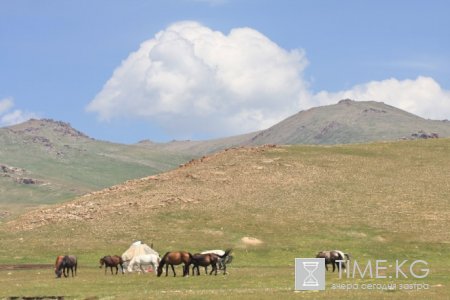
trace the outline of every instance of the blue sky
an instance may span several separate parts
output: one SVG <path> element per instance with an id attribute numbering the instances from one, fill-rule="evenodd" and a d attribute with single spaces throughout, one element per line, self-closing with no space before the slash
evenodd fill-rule
<path id="1" fill-rule="evenodd" d="M 213 0 L 125 1 L 80 1 L 0 0 L 0 126 L 6 126 L 30 117 L 47 118 L 69 122 L 74 127 L 97 139 L 128 143 L 146 139 L 165 141 L 173 139 L 205 139 L 241 133 L 265 128 L 300 110 L 315 106 L 335 103 L 342 97 L 382 101 L 428 118 L 450 119 L 450 5 L 448 1 L 252 1 Z"/>

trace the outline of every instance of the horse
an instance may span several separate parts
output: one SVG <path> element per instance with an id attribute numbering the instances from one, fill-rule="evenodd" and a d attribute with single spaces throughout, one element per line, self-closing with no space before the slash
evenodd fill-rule
<path id="1" fill-rule="evenodd" d="M 56 277 L 56 278 L 60 278 L 62 274 L 62 271 L 60 267 L 62 263 L 64 256 L 57 256 L 55 263 L 55 271 L 54 269 Z"/>
<path id="2" fill-rule="evenodd" d="M 218 266 L 219 270 L 226 269 L 226 264 L 232 263 L 233 257 L 232 255 L 228 255 L 224 257 L 219 259 L 218 264 Z M 219 257 L 224 255 L 226 251 L 217 249 L 218 250 L 207 250 L 199 253 L 202 254 L 207 254 L 212 253 L 218 255 Z M 205 268 L 206 274 L 207 272 L 207 265 Z"/>
<path id="3" fill-rule="evenodd" d="M 166 278 L 168 275 L 168 268 L 169 264 L 172 268 L 172 270 L 175 278 L 176 275 L 174 267 L 174 265 L 177 265 L 184 264 L 183 271 L 183 276 L 189 276 L 189 265 L 191 264 L 192 260 L 192 254 L 188 252 L 184 251 L 171 251 L 173 252 L 168 252 L 161 258 L 160 263 L 157 269 L 157 276 L 160 277 L 163 271 L 163 268 L 165 264 L 166 266 Z"/>
<path id="4" fill-rule="evenodd" d="M 123 265 L 126 271 L 132 258 L 139 255 L 148 254 L 154 254 L 158 256 L 159 258 L 159 253 L 154 250 L 153 247 L 153 242 L 150 247 L 146 244 L 145 244 L 140 241 L 135 241 L 137 242 L 132 243 L 130 247 L 122 254 Z"/>
<path id="5" fill-rule="evenodd" d="M 217 275 L 217 265 L 222 265 L 223 272 L 224 276 L 227 272 L 227 267 L 225 262 L 226 258 L 230 256 L 231 249 L 227 249 L 226 251 L 220 250 L 214 250 L 204 251 L 201 253 L 197 253 L 192 256 L 192 264 L 194 265 L 192 268 L 192 275 L 194 275 L 194 271 L 197 267 L 197 275 L 201 275 L 200 274 L 199 266 L 205 267 L 206 274 L 208 274 L 208 266 L 211 265 L 212 269 L 209 275 L 211 275 L 215 270 L 215 275 Z M 217 254 L 216 253 L 221 253 L 221 255 Z M 231 262 L 232 258 L 231 260 L 228 262 Z"/>
<path id="6" fill-rule="evenodd" d="M 321 251 L 317 253 L 316 258 L 324 258 L 325 260 L 325 265 L 327 272 L 328 270 L 328 264 L 331 264 L 333 268 L 333 273 L 337 267 L 338 271 L 341 265 L 342 269 L 346 269 L 346 261 L 350 261 L 350 255 L 339 250 L 332 250 L 330 251 Z M 337 262 L 337 261 L 341 261 L 342 262 Z"/>
<path id="7" fill-rule="evenodd" d="M 100 265 L 99 268 L 102 268 L 104 264 L 105 266 L 105 276 L 107 272 L 107 268 L 109 267 L 111 271 L 112 276 L 113 274 L 113 267 L 117 268 L 116 269 L 116 276 L 118 273 L 119 266 L 121 267 L 121 271 L 123 275 L 124 273 L 123 261 L 121 257 L 117 255 L 112 255 L 114 256 L 107 255 L 109 256 L 105 256 L 99 260 Z"/>
<path id="8" fill-rule="evenodd" d="M 157 255 L 153 254 L 145 254 L 143 255 L 139 255 L 132 258 L 128 266 L 127 271 L 131 273 L 132 272 L 135 265 L 139 267 L 142 272 L 145 272 L 143 265 L 151 265 L 154 271 L 158 268 L 161 259 Z"/>
<path id="9" fill-rule="evenodd" d="M 74 277 L 74 268 L 75 270 L 75 275 L 76 277 L 77 267 L 77 259 L 75 256 L 71 255 L 67 255 L 62 257 L 58 256 L 57 258 L 55 268 L 55 272 L 57 276 L 57 278 L 60 278 L 63 273 L 64 277 L 68 277 L 69 275 L 69 269 L 70 269 L 72 273 L 72 277 Z M 66 273 L 67 270 L 67 275 Z"/>

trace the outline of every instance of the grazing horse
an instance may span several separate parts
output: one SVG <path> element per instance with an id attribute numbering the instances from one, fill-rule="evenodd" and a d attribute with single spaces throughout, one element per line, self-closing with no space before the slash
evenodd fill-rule
<path id="1" fill-rule="evenodd" d="M 132 258 L 128 266 L 127 271 L 131 273 L 133 270 L 133 266 L 138 266 L 143 273 L 145 273 L 145 271 L 143 267 L 145 265 L 151 265 L 154 271 L 158 268 L 160 260 L 159 256 L 158 256 L 154 254 L 145 254 L 143 255 L 139 255 Z"/>
<path id="2" fill-rule="evenodd" d="M 63 273 L 64 277 L 68 277 L 69 275 L 69 269 L 70 269 L 72 273 L 72 277 L 74 277 L 74 268 L 75 270 L 75 275 L 76 277 L 77 267 L 77 259 L 75 256 L 71 255 L 67 255 L 62 257 L 62 260 L 58 255 L 56 262 L 57 268 L 55 265 L 55 272 L 57 276 L 57 278 L 60 278 Z M 66 273 L 67 270 L 67 275 Z"/>
<path id="3" fill-rule="evenodd" d="M 210 276 L 214 271 L 216 276 L 217 274 L 217 265 L 223 264 L 224 276 L 226 273 L 226 263 L 224 263 L 225 259 L 230 256 L 229 255 L 232 250 L 233 249 L 228 249 L 221 254 L 223 255 L 219 255 L 214 253 L 198 253 L 193 255 L 192 263 L 193 265 L 192 272 L 193 276 L 194 274 L 195 267 L 197 270 L 197 275 L 200 275 L 199 269 L 199 265 L 205 267 L 206 274 L 207 272 L 207 268 L 210 264 L 212 267 L 212 271 L 211 269 Z M 217 250 L 220 251 L 222 250 Z"/>
<path id="4" fill-rule="evenodd" d="M 113 274 L 113 267 L 117 268 L 116 269 L 116 273 L 115 273 L 117 276 L 119 267 L 120 266 L 122 274 L 124 274 L 124 272 L 123 261 L 121 257 L 117 255 L 112 255 L 114 256 L 107 255 L 109 256 L 105 256 L 99 260 L 100 265 L 99 268 L 102 268 L 104 264 L 105 266 L 105 276 L 107 272 L 107 268 L 109 267 L 111 271 L 112 276 Z"/>
<path id="5" fill-rule="evenodd" d="M 60 278 L 62 274 L 62 268 L 60 267 L 62 263 L 64 256 L 57 256 L 55 264 L 55 271 L 54 269 L 56 277 L 56 278 Z"/>
<path id="6" fill-rule="evenodd" d="M 174 267 L 174 265 L 179 265 L 183 263 L 184 263 L 183 272 L 183 276 L 189 276 L 189 265 L 191 264 L 192 260 L 192 254 L 188 252 L 184 251 L 171 251 L 173 252 L 168 252 L 161 258 L 160 263 L 157 269 L 157 276 L 160 277 L 163 271 L 163 268 L 165 264 L 166 266 L 166 278 L 168 275 L 168 266 L 171 265 L 174 276 L 175 277 L 176 275 Z"/>
<path id="7" fill-rule="evenodd" d="M 316 258 L 324 258 L 325 260 L 325 265 L 327 272 L 328 270 L 328 264 L 331 264 L 333 268 L 333 273 L 337 267 L 338 271 L 341 265 L 342 269 L 346 269 L 346 261 L 350 261 L 350 255 L 339 250 L 332 250 L 330 251 L 320 251 L 316 256 Z M 338 261 L 343 261 L 339 263 Z"/>
<path id="8" fill-rule="evenodd" d="M 232 255 L 228 255 L 224 257 L 219 259 L 218 266 L 219 270 L 225 269 L 226 271 L 226 264 L 232 263 L 233 257 Z M 200 253 L 201 254 L 205 254 L 212 253 L 218 255 L 219 257 L 224 255 L 226 251 L 217 249 L 218 250 L 207 250 Z M 206 274 L 207 272 L 207 265 L 205 268 Z"/>

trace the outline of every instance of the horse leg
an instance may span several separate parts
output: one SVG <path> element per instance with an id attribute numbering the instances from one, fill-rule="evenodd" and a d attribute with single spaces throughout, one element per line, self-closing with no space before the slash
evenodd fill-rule
<path id="1" fill-rule="evenodd" d="M 184 264 L 183 273 L 183 277 L 188 276 L 189 276 L 189 264 Z"/>
<path id="2" fill-rule="evenodd" d="M 116 269 L 116 273 L 115 273 L 117 276 L 119 268 L 117 264 L 115 267 Z"/>
<path id="3" fill-rule="evenodd" d="M 211 264 L 212 268 L 211 272 L 210 273 L 211 276 L 214 271 L 215 271 L 215 275 L 217 275 L 217 265 L 215 264 Z"/>
<path id="4" fill-rule="evenodd" d="M 325 263 L 325 266 L 327 272 L 328 270 L 328 263 Z"/>
<path id="5" fill-rule="evenodd" d="M 168 275 L 168 266 L 169 266 L 167 262 L 166 264 L 166 278 Z"/>
<path id="6" fill-rule="evenodd" d="M 145 269 L 144 269 L 142 264 L 140 264 L 140 268 L 143 274 L 145 274 Z"/>
<path id="7" fill-rule="evenodd" d="M 223 275 L 226 275 L 227 274 L 226 269 L 226 265 L 224 262 L 223 267 Z"/>
<path id="8" fill-rule="evenodd" d="M 171 266 L 174 276 L 175 278 L 176 276 L 175 269 L 173 264 L 169 265 Z M 184 267 L 183 269 L 183 274 L 184 272 Z"/>

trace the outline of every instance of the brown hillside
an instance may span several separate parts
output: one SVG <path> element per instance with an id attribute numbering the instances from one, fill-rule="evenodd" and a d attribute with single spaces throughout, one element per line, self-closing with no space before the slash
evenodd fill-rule
<path id="1" fill-rule="evenodd" d="M 402 235 L 407 239 L 439 242 L 450 241 L 447 223 L 450 218 L 448 202 L 449 181 L 443 174 L 450 174 L 450 139 L 326 147 L 314 146 L 288 146 L 280 147 L 266 146 L 254 148 L 235 148 L 193 161 L 175 170 L 162 174 L 131 181 L 97 192 L 88 194 L 64 205 L 50 207 L 29 213 L 8 224 L 9 229 L 17 230 L 46 229 L 46 225 L 65 224 L 67 220 L 73 220 L 71 227 L 77 224 L 83 228 L 83 238 L 89 232 L 93 237 L 116 233 L 128 237 L 150 236 L 162 240 L 169 232 L 175 239 L 182 240 L 183 232 L 204 233 L 213 236 L 222 236 L 226 241 L 236 242 L 246 235 L 274 243 L 289 240 L 301 233 L 320 232 L 325 228 L 332 230 L 350 229 L 358 237 L 368 235 L 354 228 L 369 228 Z M 385 238 L 377 236 L 378 242 Z"/>

